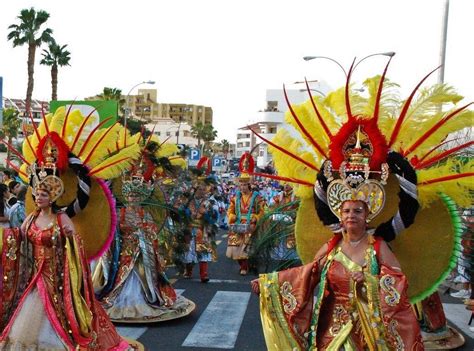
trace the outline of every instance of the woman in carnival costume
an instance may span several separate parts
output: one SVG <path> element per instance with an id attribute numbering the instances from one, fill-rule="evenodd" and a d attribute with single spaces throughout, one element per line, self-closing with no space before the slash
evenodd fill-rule
<path id="1" fill-rule="evenodd" d="M 240 275 L 247 275 L 249 268 L 249 250 L 252 236 L 255 232 L 258 220 L 262 217 L 264 210 L 263 202 L 257 191 L 252 191 L 251 176 L 248 174 L 253 172 L 254 168 L 254 161 L 252 157 L 249 153 L 244 153 L 240 160 L 239 167 L 241 174 L 238 180 L 239 184 L 239 189 L 231 200 L 227 213 L 230 225 L 229 232 L 226 255 L 227 257 L 238 261 L 240 269 Z"/>
<path id="2" fill-rule="evenodd" d="M 262 276 L 252 283 L 253 290 L 261 294 L 261 315 L 267 344 L 270 349 L 374 349 L 423 349 L 416 319 L 408 302 L 416 303 L 431 295 L 452 268 L 459 250 L 460 225 L 455 204 L 464 206 L 472 201 L 468 191 L 472 162 L 455 158 L 457 152 L 471 145 L 472 141 L 452 145 L 452 134 L 468 126 L 465 121 L 472 120 L 472 111 L 467 110 L 468 104 L 460 107 L 455 104 L 463 99 L 448 86 L 439 85 L 423 90 L 415 100 L 416 92 L 429 75 L 424 78 L 405 101 L 399 101 L 391 91 L 395 85 L 384 78 L 389 64 L 382 75 L 364 81 L 369 95 L 363 96 L 350 90 L 350 79 L 355 62 L 347 74 L 346 86 L 321 98 L 312 96 L 308 85 L 309 101 L 299 106 L 290 105 L 286 121 L 300 133 L 303 140 L 290 138 L 288 133 L 281 129 L 273 141 L 263 139 L 272 145 L 275 164 L 279 174 L 277 178 L 295 183 L 301 201 L 296 221 L 296 236 L 298 252 L 306 266 Z M 366 215 L 375 229 L 354 231 L 354 225 Z M 320 287 L 314 309 L 312 302 L 313 290 L 319 281 Z M 447 111 L 440 110 L 440 101 L 454 105 Z M 390 240 L 395 257 L 379 237 Z M 376 174 L 388 180 L 384 188 L 375 178 Z M 334 170 L 338 170 L 339 178 L 334 180 Z M 357 209 L 362 212 L 349 215 Z"/>
<path id="3" fill-rule="evenodd" d="M 94 295 L 87 259 L 99 254 L 108 240 L 114 215 L 114 203 L 109 201 L 110 193 L 99 177 L 105 169 L 109 175 L 118 175 L 123 167 L 128 166 L 128 155 L 135 153 L 131 150 L 118 150 L 114 156 L 105 151 L 120 127 L 115 124 L 105 129 L 93 128 L 86 133 L 84 128 L 92 123 L 91 116 L 84 118 L 78 110 L 71 112 L 61 108 L 54 113 L 43 117 L 43 121 L 33 135 L 27 137 L 23 145 L 23 156 L 14 150 L 24 163 L 19 171 L 22 177 L 29 181 L 36 208 L 31 212 L 32 202 L 27 203 L 28 216 L 21 227 L 4 231 L 1 240 L 1 266 L 2 273 L 0 321 L 2 332 L 0 336 L 0 349 L 71 350 L 130 350 L 140 347 L 138 342 L 129 343 L 120 337 Z M 75 183 L 77 191 L 72 190 Z"/>
<path id="4" fill-rule="evenodd" d="M 116 236 L 110 249 L 100 260 L 94 272 L 94 283 L 97 295 L 110 318 L 114 321 L 125 323 L 143 323 L 164 321 L 184 317 L 194 310 L 195 304 L 182 296 L 176 294 L 165 273 L 166 264 L 161 254 L 160 234 L 167 219 L 163 194 L 159 186 L 159 178 L 165 174 L 164 168 L 172 167 L 170 154 L 178 150 L 174 145 L 160 144 L 150 138 L 145 142 L 139 134 L 128 138 L 128 143 L 140 145 L 141 140 L 144 144 L 139 162 L 123 175 L 121 181 L 113 185 L 116 195 L 123 204 L 118 213 L 119 218 Z M 120 193 L 116 190 L 117 184 L 121 185 Z"/>
<path id="5" fill-rule="evenodd" d="M 201 283 L 206 283 L 209 281 L 208 264 L 217 260 L 217 253 L 215 241 L 215 236 L 213 235 L 212 226 L 216 223 L 218 214 L 213 208 L 209 200 L 209 185 L 215 181 L 209 176 L 211 168 L 211 160 L 207 157 L 202 157 L 199 161 L 196 168 L 197 173 L 193 182 L 191 191 L 188 197 L 180 207 L 179 211 L 183 216 L 186 223 L 185 236 L 188 238 L 183 258 L 183 262 L 185 265 L 184 277 L 188 279 L 192 277 L 193 266 L 198 263 Z"/>

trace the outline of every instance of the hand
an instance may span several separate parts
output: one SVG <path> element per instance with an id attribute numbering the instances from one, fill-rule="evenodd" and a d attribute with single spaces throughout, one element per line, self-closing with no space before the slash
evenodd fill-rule
<path id="1" fill-rule="evenodd" d="M 66 236 L 71 236 L 75 233 L 74 232 L 70 225 L 66 224 L 64 225 L 63 225 L 62 229 Z"/>
<path id="2" fill-rule="evenodd" d="M 251 286 L 252 292 L 253 292 L 257 295 L 261 294 L 260 293 L 259 283 L 259 279 L 258 278 L 251 281 Z"/>
<path id="3" fill-rule="evenodd" d="M 364 276 L 363 272 L 357 271 L 351 273 L 351 278 L 357 283 L 362 283 L 364 280 Z"/>

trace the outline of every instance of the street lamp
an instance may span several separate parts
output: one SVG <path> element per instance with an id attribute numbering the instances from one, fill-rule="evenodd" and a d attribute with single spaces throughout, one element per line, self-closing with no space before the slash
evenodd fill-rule
<path id="1" fill-rule="evenodd" d="M 126 96 L 126 103 L 124 120 L 124 124 L 125 130 L 127 127 L 127 121 L 130 111 L 129 100 L 129 96 L 132 91 L 137 87 L 143 84 L 147 84 L 154 85 L 155 83 L 155 81 L 154 81 L 148 80 L 150 81 L 143 81 L 134 85 L 129 91 Z"/>
<path id="2" fill-rule="evenodd" d="M 319 58 L 326 59 L 331 61 L 338 65 L 344 73 L 344 74 L 347 79 L 347 73 L 343 66 L 336 60 L 330 57 L 324 56 L 305 56 L 302 58 L 306 61 L 308 61 Z M 375 56 L 379 56 L 379 55 L 383 56 L 392 57 L 397 53 L 393 52 L 387 52 L 377 53 L 371 54 L 363 58 L 354 64 L 352 71 L 354 71 L 357 66 L 363 61 L 370 57 Z"/>

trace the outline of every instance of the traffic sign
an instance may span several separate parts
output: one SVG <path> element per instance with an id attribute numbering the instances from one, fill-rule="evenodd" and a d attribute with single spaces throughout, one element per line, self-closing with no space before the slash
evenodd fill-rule
<path id="1" fill-rule="evenodd" d="M 192 148 L 189 152 L 189 160 L 194 161 L 199 161 L 201 154 L 199 149 Z"/>

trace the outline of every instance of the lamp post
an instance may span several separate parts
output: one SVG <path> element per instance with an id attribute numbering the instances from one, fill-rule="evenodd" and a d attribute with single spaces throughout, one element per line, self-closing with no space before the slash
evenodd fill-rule
<path id="1" fill-rule="evenodd" d="M 345 77 L 347 78 L 347 73 L 343 66 L 336 60 L 330 57 L 324 56 L 305 56 L 302 58 L 306 61 L 308 61 L 319 58 L 326 59 L 331 61 L 338 65 L 340 69 L 344 72 Z M 391 52 L 387 52 L 377 53 L 371 54 L 363 58 L 354 64 L 352 72 L 353 71 L 354 71 L 357 66 L 363 61 L 370 57 L 382 55 L 381 56 L 393 57 L 396 53 L 392 51 Z"/>
<path id="2" fill-rule="evenodd" d="M 134 85 L 129 91 L 126 96 L 126 104 L 124 120 L 124 124 L 125 130 L 127 127 L 127 120 L 130 112 L 129 99 L 130 93 L 137 87 L 143 84 L 147 84 L 154 85 L 155 83 L 155 81 L 148 80 L 150 81 L 143 81 Z"/>

